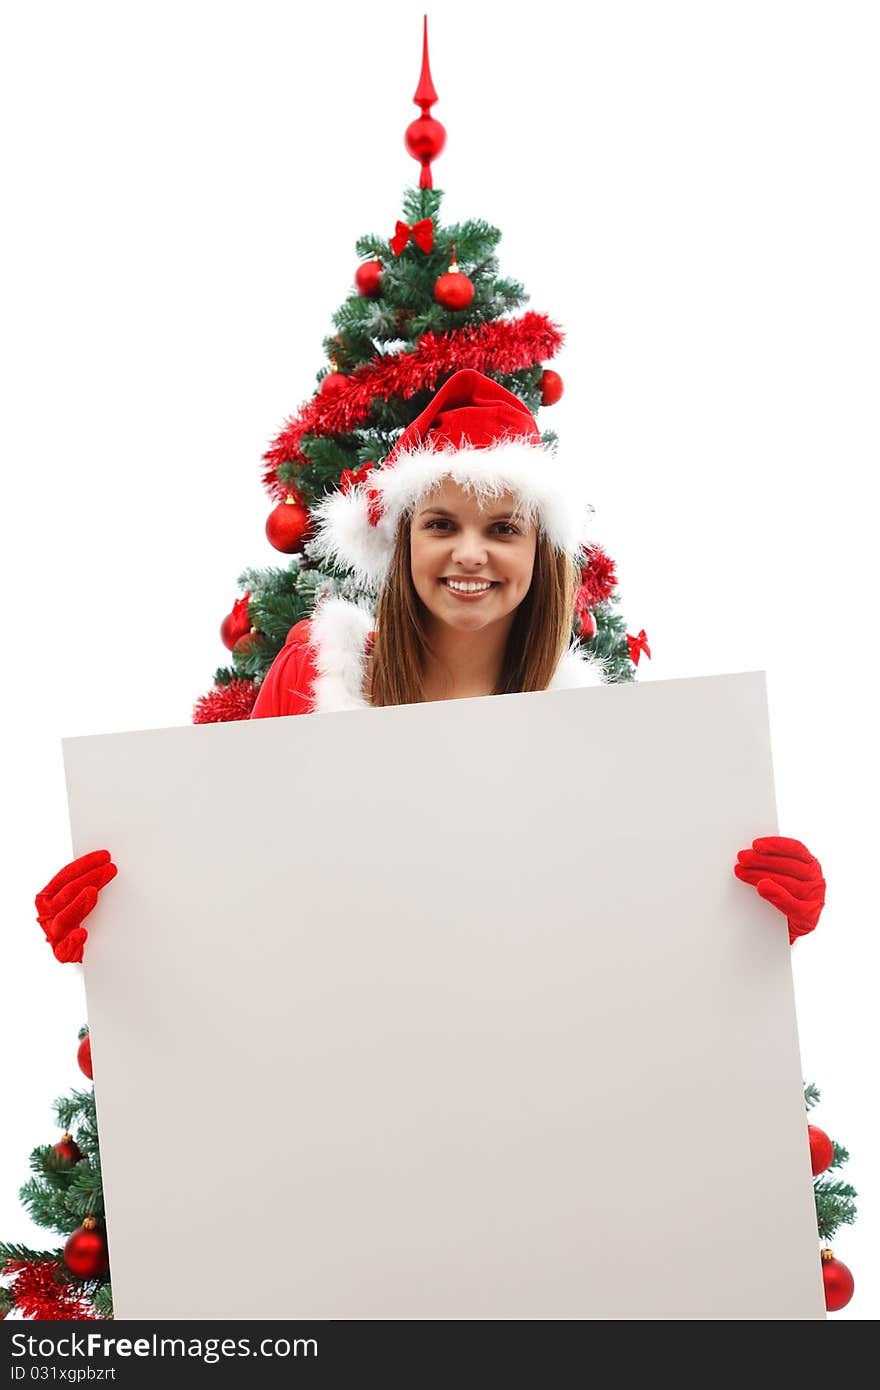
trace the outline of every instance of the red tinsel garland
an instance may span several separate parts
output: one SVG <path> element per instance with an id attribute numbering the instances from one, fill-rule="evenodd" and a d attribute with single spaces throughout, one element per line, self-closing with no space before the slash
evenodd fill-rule
<path id="1" fill-rule="evenodd" d="M 4 1273 L 13 1276 L 9 1291 L 15 1307 L 25 1319 L 42 1320 L 99 1320 L 87 1298 L 77 1292 L 63 1275 L 61 1262 L 57 1260 L 29 1261 L 10 1260 L 5 1264 Z"/>
<path id="2" fill-rule="evenodd" d="M 614 562 L 598 545 L 592 545 L 587 548 L 587 562 L 581 570 L 579 593 L 587 607 L 591 609 L 597 605 L 610 599 L 618 582 Z"/>
<path id="3" fill-rule="evenodd" d="M 218 685 L 195 703 L 192 723 L 228 722 L 249 719 L 257 697 L 257 687 L 252 680 L 233 678 L 227 686 Z"/>
<path id="4" fill-rule="evenodd" d="M 441 335 L 425 333 L 412 351 L 377 356 L 344 378 L 344 384 L 329 397 L 319 392 L 287 424 L 263 457 L 266 467 L 262 481 L 272 496 L 282 500 L 290 486 L 279 482 L 276 471 L 282 463 L 307 461 L 298 448 L 304 434 L 320 435 L 350 432 L 368 421 L 373 399 L 389 400 L 393 395 L 408 399 L 420 391 L 434 388 L 441 377 L 466 367 L 489 373 L 507 373 L 524 369 L 555 356 L 565 339 L 561 329 L 545 315 L 530 311 L 517 320 L 499 320 Z"/>

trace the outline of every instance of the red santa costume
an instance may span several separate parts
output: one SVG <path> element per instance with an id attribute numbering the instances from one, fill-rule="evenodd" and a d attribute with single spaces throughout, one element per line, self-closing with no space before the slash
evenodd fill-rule
<path id="1" fill-rule="evenodd" d="M 407 427 L 380 468 L 367 467 L 343 475 L 341 487 L 315 510 L 316 550 L 350 571 L 364 589 L 378 589 L 386 578 L 401 518 L 447 477 L 484 503 L 509 491 L 515 496 L 527 522 L 539 526 L 556 550 L 578 562 L 587 543 L 586 526 L 592 510 L 584 497 L 582 476 L 544 448 L 534 417 L 515 395 L 475 370 L 465 369 L 451 376 L 420 416 Z M 368 708 L 363 691 L 374 619 L 369 607 L 333 596 L 320 603 L 311 621 L 297 623 L 264 681 L 251 718 Z M 566 689 L 602 684 L 605 666 L 574 641 L 559 661 L 548 689 Z"/>

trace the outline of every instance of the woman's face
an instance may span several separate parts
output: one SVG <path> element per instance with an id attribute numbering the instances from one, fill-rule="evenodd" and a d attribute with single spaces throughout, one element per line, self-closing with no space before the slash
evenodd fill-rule
<path id="1" fill-rule="evenodd" d="M 416 592 L 433 618 L 460 631 L 473 631 L 511 617 L 528 592 L 532 578 L 536 547 L 536 529 L 517 518 L 515 497 L 509 492 L 488 503 L 483 511 L 475 498 L 447 479 L 417 505 L 412 519 L 410 552 L 412 575 Z"/>

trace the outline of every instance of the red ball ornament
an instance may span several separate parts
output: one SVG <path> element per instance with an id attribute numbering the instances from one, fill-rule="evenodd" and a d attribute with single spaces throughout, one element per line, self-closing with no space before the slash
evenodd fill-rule
<path id="1" fill-rule="evenodd" d="M 446 133 L 444 126 L 434 118 L 424 113 L 414 120 L 407 128 L 405 135 L 405 146 L 410 155 L 424 164 L 428 164 L 439 156 L 445 147 Z"/>
<path id="2" fill-rule="evenodd" d="M 250 596 L 249 591 L 244 597 L 235 601 L 232 611 L 226 616 L 221 624 L 220 631 L 221 640 L 228 649 L 232 650 L 239 638 L 249 631 L 251 626 L 248 611 L 248 603 Z"/>
<path id="3" fill-rule="evenodd" d="M 434 289 L 434 297 L 437 302 L 450 310 L 460 310 L 469 306 L 473 300 L 475 291 L 473 283 L 466 274 L 458 270 L 454 260 L 448 272 L 437 279 Z"/>
<path id="4" fill-rule="evenodd" d="M 320 392 L 322 396 L 329 397 L 336 395 L 345 388 L 348 378 L 334 367 L 322 380 L 320 384 Z"/>
<path id="5" fill-rule="evenodd" d="M 838 1311 L 847 1305 L 853 1296 L 854 1288 L 854 1278 L 848 1267 L 833 1256 L 831 1249 L 823 1249 L 821 1253 L 823 1278 L 825 1294 L 826 1311 Z"/>
<path id="6" fill-rule="evenodd" d="M 587 608 L 579 612 L 581 628 L 580 636 L 582 641 L 587 642 L 591 640 L 596 634 L 598 630 L 596 619 L 592 611 Z"/>
<path id="7" fill-rule="evenodd" d="M 233 648 L 233 653 L 241 657 L 250 656 L 253 651 L 255 639 L 259 638 L 260 634 L 256 629 L 252 629 L 237 640 Z"/>
<path id="8" fill-rule="evenodd" d="M 813 1125 L 808 1125 L 808 1131 L 812 1173 L 816 1177 L 830 1167 L 834 1156 L 832 1141 L 821 1129 Z"/>
<path id="9" fill-rule="evenodd" d="M 301 551 L 310 534 L 311 518 L 301 499 L 294 493 L 288 493 L 286 500 L 275 507 L 268 517 L 265 528 L 267 537 L 272 545 L 281 552 L 289 554 Z"/>
<path id="10" fill-rule="evenodd" d="M 82 1279 L 94 1278 L 107 1273 L 109 1269 L 109 1257 L 105 1238 L 97 1229 L 97 1223 L 93 1217 L 86 1217 L 82 1225 L 69 1236 L 64 1248 L 64 1261 L 73 1274 Z"/>
<path id="11" fill-rule="evenodd" d="M 355 283 L 358 291 L 363 297 L 378 298 L 381 294 L 381 275 L 383 267 L 379 260 L 370 260 L 358 266 L 355 276 Z"/>
<path id="12" fill-rule="evenodd" d="M 89 1079 L 93 1079 L 92 1061 L 91 1054 L 90 1036 L 87 1034 L 80 1042 L 77 1053 L 77 1061 L 81 1070 Z"/>
<path id="13" fill-rule="evenodd" d="M 82 1158 L 82 1154 L 78 1146 L 69 1133 L 65 1133 L 60 1141 L 53 1146 L 55 1151 L 58 1156 L 72 1163 L 77 1163 Z"/>
<path id="14" fill-rule="evenodd" d="M 541 405 L 546 406 L 551 406 L 559 401 L 563 394 L 564 389 L 563 380 L 558 373 L 550 369 L 544 369 L 539 384 L 541 388 Z"/>

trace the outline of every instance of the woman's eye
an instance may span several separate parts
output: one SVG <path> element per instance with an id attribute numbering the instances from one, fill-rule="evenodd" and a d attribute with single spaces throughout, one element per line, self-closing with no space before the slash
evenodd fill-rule
<path id="1" fill-rule="evenodd" d="M 451 528 L 453 524 L 450 520 L 441 518 L 437 518 L 429 520 L 425 524 L 425 529 L 430 530 L 440 530 L 445 531 Z M 505 522 L 495 523 L 494 529 L 500 534 L 507 535 L 516 535 L 520 534 L 519 530 L 514 524 Z"/>

